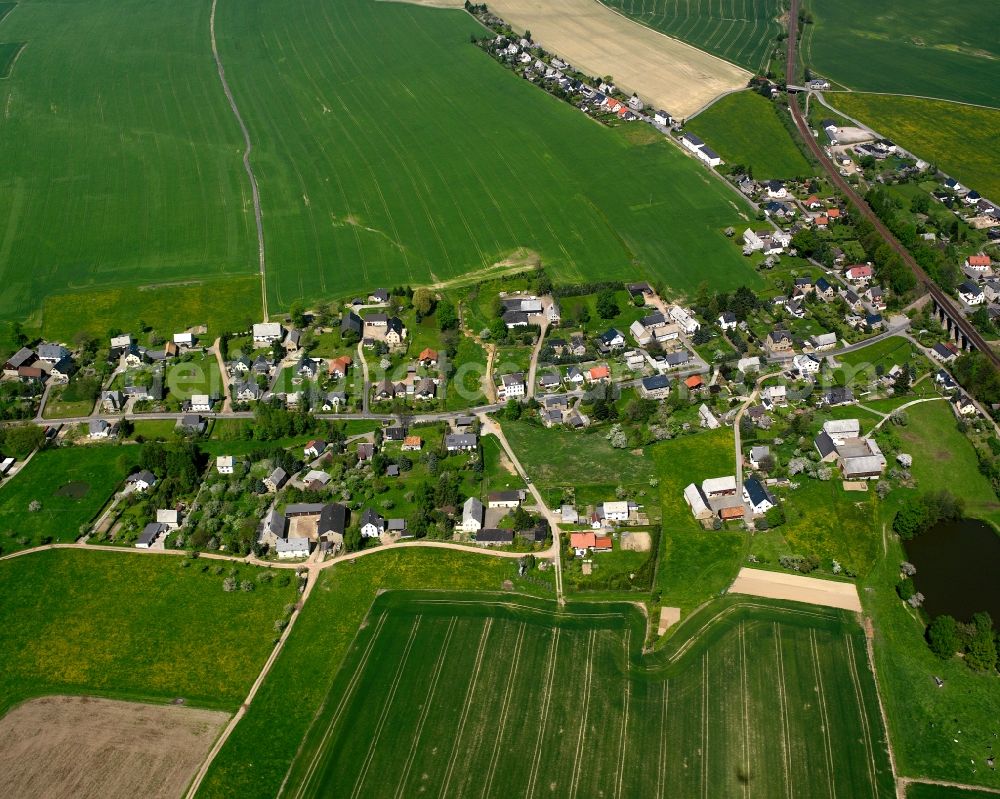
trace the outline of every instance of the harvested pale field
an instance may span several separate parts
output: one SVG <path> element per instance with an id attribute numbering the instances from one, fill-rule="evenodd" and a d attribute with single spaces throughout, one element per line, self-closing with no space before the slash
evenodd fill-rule
<path id="1" fill-rule="evenodd" d="M 862 610 L 856 588 L 853 584 L 756 569 L 742 568 L 730 589 L 730 593 L 745 594 L 769 598 L 789 600 L 843 609 L 858 612 Z"/>
<path id="2" fill-rule="evenodd" d="M 519 31 L 530 30 L 533 39 L 580 70 L 593 75 L 611 75 L 623 90 L 637 93 L 644 102 L 666 110 L 676 117 L 685 118 L 722 93 L 745 86 L 750 76 L 749 72 L 689 45 L 632 21 L 595 0 L 493 0 L 488 7 Z"/>
<path id="3" fill-rule="evenodd" d="M 229 717 L 227 713 L 176 706 L 155 705 L 82 697 L 55 696 L 26 701 L 0 719 L 0 794 L 25 799 L 71 796 L 77 799 L 121 799 L 162 797 L 172 799 L 181 795 Z"/>

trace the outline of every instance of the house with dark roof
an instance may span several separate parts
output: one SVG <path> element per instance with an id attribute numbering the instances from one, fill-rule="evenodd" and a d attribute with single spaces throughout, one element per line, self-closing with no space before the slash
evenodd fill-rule
<path id="1" fill-rule="evenodd" d="M 754 516 L 761 516 L 776 505 L 777 501 L 757 478 L 752 476 L 746 479 L 743 486 L 743 498 L 744 502 L 750 509 Z"/>
<path id="2" fill-rule="evenodd" d="M 385 519 L 379 514 L 371 508 L 366 508 L 363 513 L 360 520 L 360 531 L 362 536 L 368 538 L 378 538 L 385 530 Z"/>

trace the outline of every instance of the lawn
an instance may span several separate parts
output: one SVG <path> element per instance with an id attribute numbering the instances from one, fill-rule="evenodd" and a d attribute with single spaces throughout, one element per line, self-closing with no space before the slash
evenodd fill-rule
<path id="1" fill-rule="evenodd" d="M 734 579 L 743 559 L 746 546 L 746 534 L 729 530 L 712 531 L 703 529 L 693 517 L 683 497 L 683 490 L 691 482 L 700 483 L 707 478 L 734 474 L 735 467 L 732 429 L 723 427 L 713 431 L 702 432 L 659 443 L 648 449 L 647 458 L 652 462 L 658 478 L 663 530 L 655 583 L 664 605 L 680 607 L 686 612 L 725 589 Z"/>
<path id="2" fill-rule="evenodd" d="M 922 159 L 936 165 L 943 171 L 987 197 L 1000 197 L 1000 110 L 982 108 L 935 100 L 867 94 L 837 93 L 826 95 L 831 103 L 846 113 L 862 121 Z"/>
<path id="3" fill-rule="evenodd" d="M 225 396 L 225 391 L 217 360 L 213 353 L 195 353 L 180 362 L 171 362 L 167 365 L 165 383 L 173 399 L 182 402 L 188 399 L 195 394 L 207 394 L 211 397 L 220 398 Z"/>
<path id="4" fill-rule="evenodd" d="M 0 489 L 0 547 L 5 552 L 39 544 L 46 540 L 71 542 L 79 536 L 81 526 L 93 520 L 118 488 L 135 463 L 138 456 L 138 447 L 95 445 L 41 450 L 36 453 L 30 463 Z M 29 511 L 29 505 L 37 500 L 42 508 L 36 512 Z"/>
<path id="5" fill-rule="evenodd" d="M 922 358 L 915 346 L 905 338 L 898 336 L 892 336 L 855 351 L 836 356 L 838 361 L 858 369 L 875 369 L 880 365 L 886 373 L 894 366 L 909 364 L 918 358 Z"/>
<path id="6" fill-rule="evenodd" d="M 588 432 L 572 432 L 557 428 L 545 428 L 536 423 L 502 421 L 504 433 L 523 467 L 541 491 L 549 507 L 557 507 L 564 492 L 575 490 L 578 505 L 588 502 L 614 500 L 616 487 L 623 486 L 629 493 L 629 498 L 642 504 L 646 501 L 641 495 L 647 493 L 655 497 L 657 493 L 649 487 L 649 480 L 655 476 L 655 465 L 641 453 L 612 448 L 606 437 L 607 429 L 594 429 Z"/>
<path id="7" fill-rule="evenodd" d="M 551 573 L 533 572 L 519 579 L 515 561 L 446 550 L 399 549 L 382 551 L 324 570 L 285 648 L 247 713 L 214 762 L 197 796 L 202 797 L 276 797 L 283 779 L 315 714 L 319 711 L 331 691 L 335 677 L 373 601 L 382 589 L 498 590 L 504 580 L 512 580 L 519 591 L 553 597 Z"/>
<path id="8" fill-rule="evenodd" d="M 956 495 L 964 499 L 967 515 L 983 519 L 1000 526 L 1000 504 L 987 478 L 979 471 L 977 458 L 972 443 L 957 429 L 955 417 L 948 402 L 924 402 L 907 409 L 908 426 L 895 428 L 902 442 L 902 450 L 913 456 L 912 474 L 916 481 L 918 491 L 932 491 L 946 488 Z"/>
<path id="9" fill-rule="evenodd" d="M 893 796 L 893 782 L 860 627 L 845 614 L 784 609 L 763 603 L 728 600 L 717 603 L 688 623 L 671 648 L 648 658 L 640 653 L 645 620 L 632 606 L 573 604 L 557 613 L 553 603 L 504 595 L 389 593 L 375 601 L 279 794 L 286 797 L 328 796 L 334 788 L 354 796 L 433 795 L 532 796 L 542 792 L 567 796 L 737 796 L 751 783 L 761 796 L 798 795 Z M 524 709 L 531 708 L 531 723 L 525 723 Z M 420 683 L 404 678 L 420 673 Z"/>
<path id="10" fill-rule="evenodd" d="M 778 20 L 787 9 L 787 3 L 777 0 L 749 4 L 731 0 L 722 0 L 717 7 L 710 3 L 692 5 L 682 0 L 603 0 L 606 5 L 647 26 L 756 72 L 765 73 L 773 52 L 778 46 L 775 38 L 784 29 Z"/>
<path id="11" fill-rule="evenodd" d="M 45 405 L 43 415 L 47 419 L 61 419 L 88 416 L 95 406 L 95 400 L 62 401 L 63 389 L 57 387 L 51 390 Z"/>
<path id="12" fill-rule="evenodd" d="M 355 0 L 333 4 L 296 0 L 281 4 L 252 0 L 219 6 L 215 31 L 227 75 L 254 141 L 253 163 L 260 177 L 269 265 L 267 280 L 271 307 L 362 291 L 373 286 L 444 282 L 473 273 L 489 278 L 489 268 L 514 253 L 535 252 L 555 280 L 659 278 L 683 291 L 708 278 L 724 289 L 755 279 L 721 231 L 740 220 L 729 193 L 651 130 L 644 137 L 605 128 L 512 74 L 468 41 L 484 31 L 466 12 Z M 688 268 L 694 256 L 707 267 L 697 276 Z M 594 163 L 616 165 L 613 170 L 593 169 Z"/>
<path id="13" fill-rule="evenodd" d="M 208 33 L 210 5 L 198 0 L 153 5 L 139 0 L 96 0 L 68 5 L 52 0 L 22 3 L 2 24 L 2 40 L 28 42 L 11 77 L 0 83 L 0 103 L 5 111 L 0 143 L 7 166 L 0 180 L 0 317 L 19 319 L 38 314 L 47 298 L 61 293 L 61 301 L 45 309 L 54 340 L 69 340 L 83 325 L 102 335 L 109 326 L 169 315 L 173 325 L 186 321 L 173 292 L 134 292 L 135 287 L 195 281 L 204 285 L 211 316 L 249 297 L 238 292 L 229 296 L 231 277 L 258 271 L 247 180 L 240 159 L 242 140 L 211 59 Z M 259 315 L 260 299 L 241 312 Z M 115 289 L 113 296 L 89 294 L 96 289 Z"/>
<path id="14" fill-rule="evenodd" d="M 456 353 L 452 363 L 454 370 L 450 379 L 445 388 L 444 397 L 446 410 L 458 410 L 485 403 L 482 386 L 486 370 L 487 357 L 483 348 L 469 337 L 463 335 L 458 338 Z"/>
<path id="15" fill-rule="evenodd" d="M 1000 25 L 1000 6 L 967 0 L 927 0 L 920 4 L 920 14 L 914 14 L 912 5 L 904 0 L 888 0 L 874 7 L 864 0 L 845 0 L 838 3 L 809 3 L 809 10 L 815 18 L 815 24 L 804 26 L 800 54 L 801 60 L 815 71 L 855 90 L 921 95 L 993 106 L 1000 106 L 1000 84 L 997 80 L 996 60 L 1000 55 L 1000 42 L 994 33 Z"/>
<path id="16" fill-rule="evenodd" d="M 744 91 L 726 96 L 686 123 L 685 129 L 698 135 L 730 165 L 741 164 L 751 168 L 756 179 L 791 179 L 812 174 L 812 169 L 778 116 L 781 112 L 776 105 L 756 92 Z"/>
<path id="17" fill-rule="evenodd" d="M 284 606 L 295 599 L 295 590 L 284 573 L 275 574 L 272 583 L 259 580 L 263 570 L 240 564 L 238 578 L 253 581 L 256 590 L 225 593 L 222 584 L 232 565 L 174 557 L 92 551 L 51 550 L 0 562 L 0 601 L 6 620 L 0 631 L 0 714 L 22 699 L 48 694 L 102 695 L 122 699 L 167 702 L 180 697 L 190 704 L 235 711 L 266 659 L 275 638 L 274 622 L 285 615 Z"/>

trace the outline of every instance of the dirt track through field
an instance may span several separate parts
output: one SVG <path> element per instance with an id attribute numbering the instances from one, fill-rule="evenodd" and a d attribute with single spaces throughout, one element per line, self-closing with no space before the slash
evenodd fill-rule
<path id="1" fill-rule="evenodd" d="M 173 799 L 180 796 L 228 719 L 227 713 L 176 706 L 154 705 L 84 697 L 53 696 L 30 700 L 16 707 L 0 719 L 0 795 L 22 799 L 46 799 L 71 796 L 75 799 L 133 799 Z"/>
<path id="2" fill-rule="evenodd" d="M 519 31 L 530 30 L 535 41 L 582 71 L 595 76 L 612 75 L 621 88 L 638 94 L 646 103 L 665 109 L 676 117 L 685 118 L 722 93 L 745 86 L 751 74 L 746 70 L 631 20 L 595 0 L 493 0 L 488 5 L 490 9 Z"/>
<path id="3" fill-rule="evenodd" d="M 789 600 L 843 609 L 858 612 L 862 610 L 856 587 L 852 584 L 756 569 L 742 568 L 730 589 L 730 593 L 745 594 L 769 598 Z"/>

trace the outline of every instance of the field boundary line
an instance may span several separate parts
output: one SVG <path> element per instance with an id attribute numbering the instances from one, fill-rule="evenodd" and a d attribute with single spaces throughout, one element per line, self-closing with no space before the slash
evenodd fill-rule
<path id="1" fill-rule="evenodd" d="M 387 612 L 383 611 L 362 656 L 361 660 L 338 703 L 337 707 L 318 744 L 316 750 L 304 776 L 295 792 L 296 799 L 302 796 L 307 784 L 311 779 L 322 757 L 322 753 L 357 685 L 360 680 L 387 617 Z M 279 798 L 283 793 L 295 761 L 293 760 L 278 793 Z M 306 737 L 310 733 L 307 728 Z"/>
<path id="2" fill-rule="evenodd" d="M 667 752 L 668 751 L 666 729 L 668 714 L 669 692 L 669 679 L 664 679 L 663 684 L 663 695 L 659 742 L 659 759 L 657 777 L 657 786 L 656 795 L 657 799 L 662 799 L 664 786 L 665 786 L 667 769 L 666 764 Z"/>
<path id="3" fill-rule="evenodd" d="M 702 713 L 701 724 L 702 730 L 701 787 L 701 794 L 705 799 L 709 799 L 707 758 L 708 754 L 708 705 L 708 680 L 707 651 L 702 656 Z"/>
<path id="4" fill-rule="evenodd" d="M 268 322 L 267 292 L 266 287 L 266 259 L 260 195 L 257 181 L 251 164 L 250 157 L 253 147 L 248 128 L 240 112 L 228 82 L 217 46 L 215 30 L 215 22 L 218 0 L 213 0 L 210 15 L 210 36 L 212 52 L 224 93 L 243 135 L 245 146 L 242 161 L 250 183 L 253 203 L 258 244 L 259 266 L 262 296 L 263 321 Z"/>
<path id="5" fill-rule="evenodd" d="M 543 739 L 551 706 L 551 702 L 555 679 L 559 640 L 561 636 L 561 627 L 556 627 L 553 632 L 548 662 L 542 711 L 539 727 L 537 741 L 527 788 L 525 794 L 527 799 L 533 794 L 541 764 Z"/>
<path id="6" fill-rule="evenodd" d="M 781 719 L 782 738 L 782 752 L 786 791 L 786 796 L 791 799 L 792 795 L 790 775 L 791 770 L 789 761 L 790 733 L 788 728 L 787 705 L 787 698 L 785 690 L 785 678 L 783 662 L 783 656 L 781 651 L 780 628 L 777 622 L 773 622 L 776 659 L 776 663 L 778 671 L 779 697 L 779 707 Z"/>
<path id="7" fill-rule="evenodd" d="M 749 716 L 749 695 L 747 675 L 746 641 L 745 636 L 745 622 L 741 621 L 739 628 L 741 685 L 743 697 L 744 759 L 745 770 L 744 789 L 744 795 L 748 797 L 750 792 L 750 739 Z"/>
<path id="8" fill-rule="evenodd" d="M 403 791 L 415 758 L 418 744 L 433 700 L 457 621 L 459 617 L 452 617 L 432 674 L 429 686 L 413 737 L 410 749 L 395 794 L 396 799 L 403 796 Z"/>
<path id="9" fill-rule="evenodd" d="M 514 648 L 511 669 L 501 706 L 500 718 L 493 750 L 484 783 L 482 795 L 483 799 L 488 796 L 499 758 L 501 744 L 509 712 L 510 702 L 514 689 L 523 641 L 527 625 L 521 622 L 517 641 Z"/>
<path id="10" fill-rule="evenodd" d="M 618 752 L 618 760 L 615 784 L 615 799 L 621 799 L 624 779 L 624 768 L 627 743 L 627 728 L 630 705 L 631 681 L 628 675 L 628 658 L 631 630 L 626 631 L 624 642 L 625 668 L 623 670 L 623 678 L 625 683 L 624 704 L 622 714 L 622 724 Z"/>
<path id="11" fill-rule="evenodd" d="M 457 759 L 461 740 L 471 707 L 471 699 L 477 685 L 485 652 L 485 645 L 493 623 L 493 618 L 488 616 L 481 636 L 468 688 L 465 695 L 462 712 L 456 730 L 453 747 L 446 768 L 445 776 L 439 796 L 442 799 L 446 796 Z"/>
<path id="12" fill-rule="evenodd" d="M 829 723 L 826 705 L 825 692 L 819 664 L 819 658 L 814 629 L 810 631 L 810 650 L 814 676 L 817 682 L 820 712 L 823 726 L 824 749 L 828 767 L 828 775 L 827 780 L 831 798 L 836 799 L 836 792 L 834 780 L 833 756 L 830 735 Z"/>
<path id="13" fill-rule="evenodd" d="M 570 799 L 575 799 L 578 788 L 578 783 L 581 770 L 581 755 L 589 717 L 590 691 L 592 683 L 593 665 L 593 652 L 596 635 L 596 630 L 590 630 L 587 654 L 587 663 L 585 674 L 583 691 L 584 703 L 580 729 L 578 733 L 570 785 Z"/>
<path id="14" fill-rule="evenodd" d="M 865 748 L 868 756 L 867 765 L 872 787 L 872 795 L 877 797 L 877 779 L 874 754 L 869 725 L 855 660 L 855 653 L 851 637 L 845 635 L 843 640 L 847 651 L 849 671 L 857 700 Z"/>
<path id="15" fill-rule="evenodd" d="M 384 702 L 382 710 L 370 743 L 368 751 L 351 793 L 352 799 L 356 799 L 360 794 L 360 789 L 364 782 L 376 752 L 379 739 L 403 676 L 408 659 L 422 621 L 422 617 L 418 615 L 415 620 L 392 682 Z"/>

